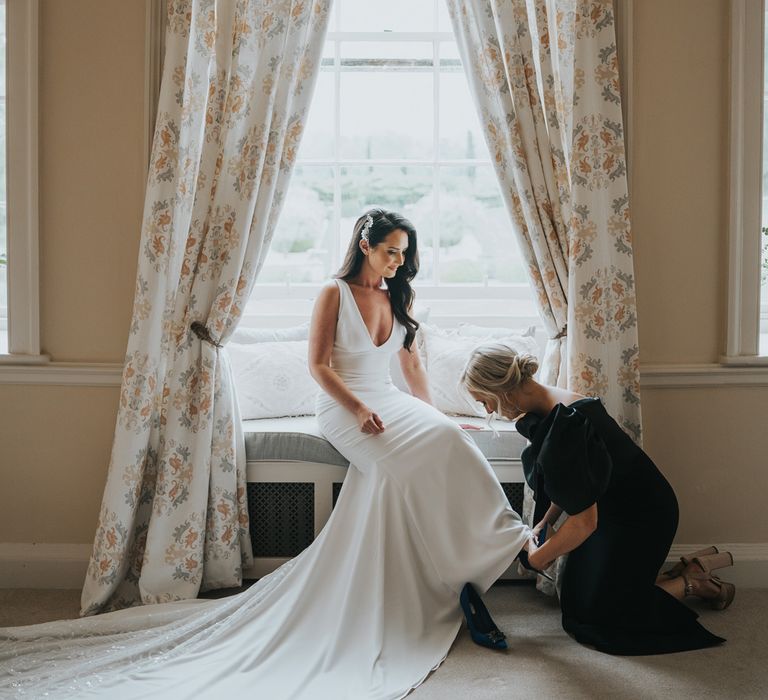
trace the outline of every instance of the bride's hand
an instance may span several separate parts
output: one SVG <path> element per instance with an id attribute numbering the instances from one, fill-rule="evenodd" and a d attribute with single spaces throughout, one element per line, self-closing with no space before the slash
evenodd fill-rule
<path id="1" fill-rule="evenodd" d="M 383 431 L 385 427 L 382 420 L 377 414 L 367 407 L 363 406 L 357 411 L 356 415 L 361 432 L 372 434 L 379 434 Z"/>

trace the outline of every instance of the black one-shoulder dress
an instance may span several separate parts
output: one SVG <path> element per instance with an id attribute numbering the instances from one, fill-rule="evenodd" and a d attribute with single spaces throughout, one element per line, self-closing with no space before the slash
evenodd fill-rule
<path id="1" fill-rule="evenodd" d="M 544 418 L 529 413 L 517 422 L 517 430 L 531 442 L 521 455 L 527 482 L 535 492 L 537 523 L 552 501 L 572 516 L 597 503 L 599 524 L 591 536 L 570 553 L 562 577 L 561 604 L 563 628 L 579 641 L 606 653 L 626 655 L 660 654 L 710 647 L 726 640 L 712 634 L 697 622 L 697 614 L 654 583 L 669 551 L 678 525 L 678 504 L 673 489 L 650 458 L 627 435 L 605 409 L 599 399 L 584 398 L 568 406 L 559 404 Z"/>

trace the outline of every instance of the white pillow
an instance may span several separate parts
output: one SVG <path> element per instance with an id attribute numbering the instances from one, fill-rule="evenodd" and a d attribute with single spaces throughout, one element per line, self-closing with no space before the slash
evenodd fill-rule
<path id="1" fill-rule="evenodd" d="M 229 341 L 225 346 L 231 362 L 242 419 L 278 418 L 288 416 L 315 415 L 315 398 L 319 388 L 308 371 L 308 340 L 291 341 L 238 343 Z"/>
<path id="2" fill-rule="evenodd" d="M 309 321 L 297 326 L 285 328 L 248 328 L 239 326 L 235 329 L 229 343 L 235 343 L 248 344 L 270 342 L 307 340 L 309 335 Z"/>
<path id="3" fill-rule="evenodd" d="M 459 415 L 484 416 L 485 412 L 459 385 L 461 375 L 472 351 L 477 347 L 489 341 L 503 342 L 519 352 L 532 354 L 537 357 L 539 349 L 534 338 L 520 335 L 512 335 L 497 338 L 461 336 L 455 331 L 446 331 L 424 324 L 422 330 L 426 355 L 426 364 L 431 393 L 436 407 L 446 414 Z"/>
<path id="4" fill-rule="evenodd" d="M 534 337 L 536 332 L 536 326 L 532 325 L 525 328 L 516 329 L 501 327 L 486 327 L 470 324 L 460 323 L 458 327 L 458 335 L 467 336 L 489 338 L 505 338 L 511 336 Z"/>

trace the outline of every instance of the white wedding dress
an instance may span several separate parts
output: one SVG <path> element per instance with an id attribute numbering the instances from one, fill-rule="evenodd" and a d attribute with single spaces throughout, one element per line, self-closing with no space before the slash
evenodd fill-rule
<path id="1" fill-rule="evenodd" d="M 81 619 L 0 630 L 0 697 L 144 698 L 240 698 L 335 700 L 391 699 L 404 697 L 444 660 L 462 623 L 458 595 L 467 581 L 484 593 L 516 556 L 531 532 L 511 508 L 491 467 L 466 433 L 434 408 L 392 386 L 388 361 L 402 346 L 405 330 L 396 320 L 389 340 L 375 347 L 347 283 L 338 280 L 341 300 L 332 364 L 347 386 L 382 417 L 386 430 L 377 436 L 360 433 L 355 417 L 326 394 L 320 393 L 316 410 L 323 434 L 351 463 L 335 509 L 316 541 L 299 555 L 240 594 L 217 600 L 195 600 L 139 607 Z"/>

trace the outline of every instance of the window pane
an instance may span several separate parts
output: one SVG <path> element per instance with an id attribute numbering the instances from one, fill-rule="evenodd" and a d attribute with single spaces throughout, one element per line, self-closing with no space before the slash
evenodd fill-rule
<path id="1" fill-rule="evenodd" d="M 433 49 L 431 43 L 418 41 L 382 41 L 378 42 L 368 41 L 342 41 L 340 48 L 343 69 L 348 70 L 354 66 L 353 61 L 362 59 L 403 61 L 408 59 L 419 60 L 421 70 L 431 71 L 432 67 Z M 386 70 L 392 70 L 385 65 L 381 69 Z"/>
<path id="2" fill-rule="evenodd" d="M 6 11 L 5 0 L 0 0 L 0 354 L 7 353 L 8 349 L 7 326 L 7 242 L 6 225 L 7 220 L 6 189 Z"/>
<path id="3" fill-rule="evenodd" d="M 440 172 L 440 284 L 478 283 L 502 284 L 527 282 L 526 272 L 500 192 L 492 166 L 444 166 Z"/>
<path id="4" fill-rule="evenodd" d="M 340 246 L 342 255 L 348 246 L 355 221 L 367 209 L 376 206 L 395 211 L 409 218 L 417 229 L 421 267 L 418 278 L 421 284 L 432 278 L 433 202 L 433 168 L 421 166 L 415 167 L 382 166 L 341 167 L 341 186 L 342 208 Z"/>
<path id="5" fill-rule="evenodd" d="M 447 6 L 446 0 L 438 0 L 438 32 L 452 32 L 453 28 Z"/>
<path id="6" fill-rule="evenodd" d="M 459 67 L 457 71 L 441 70 L 440 75 L 440 157 L 450 159 L 465 158 L 490 160 L 486 144 L 475 106 L 463 70 Z"/>
<path id="7" fill-rule="evenodd" d="M 332 159 L 334 154 L 334 140 L 335 136 L 334 123 L 334 75 L 332 69 L 320 71 L 316 87 L 309 110 L 306 129 L 302 139 L 298 155 L 298 159 Z"/>
<path id="8" fill-rule="evenodd" d="M 380 72 L 360 71 L 341 73 L 341 141 L 340 146 L 342 158 L 407 159 L 430 159 L 433 152 L 433 73 Z"/>
<path id="9" fill-rule="evenodd" d="M 411 32 L 430 32 L 434 30 L 435 21 L 434 14 L 434 4 L 432 0 L 337 0 L 340 4 L 340 31 L 371 32 L 388 31 Z"/>
<path id="10" fill-rule="evenodd" d="M 321 283 L 330 276 L 332 263 L 333 171 L 328 166 L 296 166 L 270 249 L 258 279 L 260 283 L 290 282 L 295 283 Z"/>

